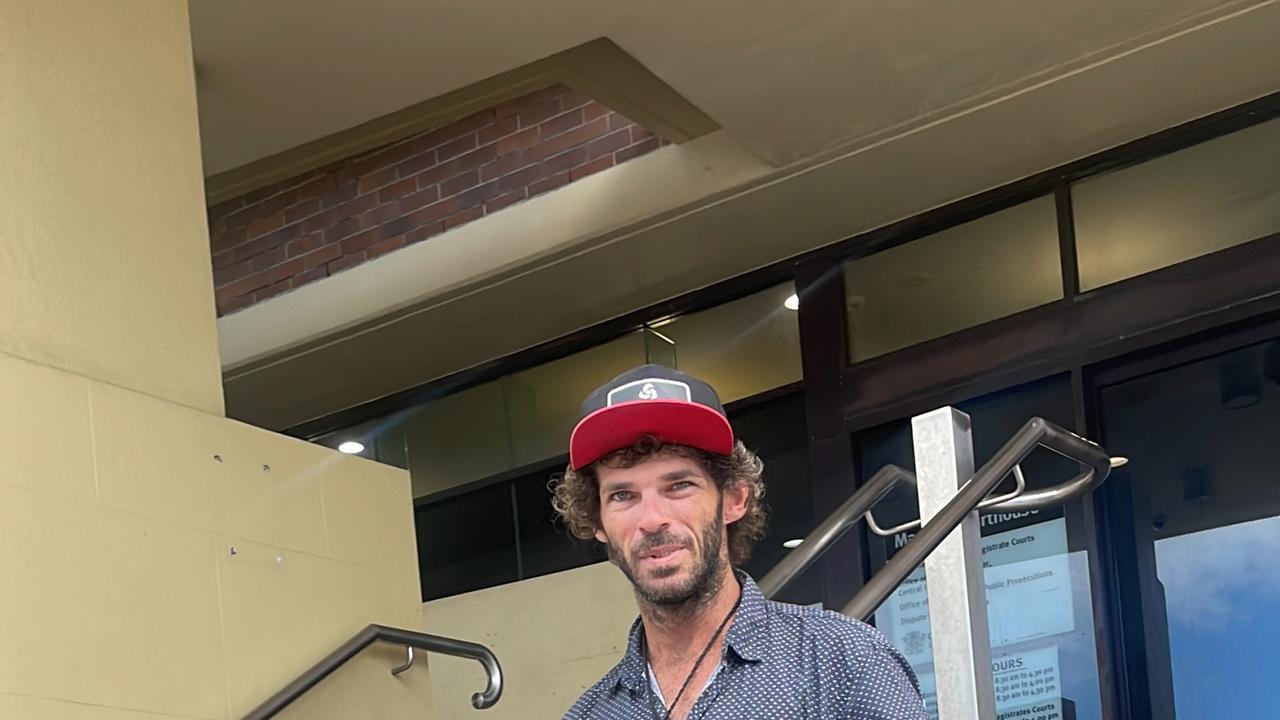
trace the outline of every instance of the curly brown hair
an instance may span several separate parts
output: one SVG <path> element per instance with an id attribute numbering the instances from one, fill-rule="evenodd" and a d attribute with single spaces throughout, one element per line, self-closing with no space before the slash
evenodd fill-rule
<path id="1" fill-rule="evenodd" d="M 562 476 L 552 480 L 553 507 L 563 520 L 572 535 L 583 540 L 593 539 L 600 526 L 599 467 L 630 468 L 658 454 L 670 454 L 691 459 L 700 464 L 721 491 L 734 484 L 741 483 L 748 489 L 745 515 L 728 526 L 727 531 L 731 565 L 739 566 L 749 558 L 752 547 L 764 534 L 768 513 L 764 504 L 763 462 L 739 440 L 729 455 L 718 455 L 688 446 L 665 443 L 657 437 L 645 435 L 631 446 L 619 449 L 579 470 L 568 467 Z"/>

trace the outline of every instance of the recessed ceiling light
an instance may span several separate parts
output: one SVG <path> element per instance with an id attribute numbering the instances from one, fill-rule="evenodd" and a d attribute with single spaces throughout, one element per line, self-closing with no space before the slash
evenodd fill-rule
<path id="1" fill-rule="evenodd" d="M 1129 458 L 1122 456 L 1114 456 L 1110 458 L 1110 465 L 1112 468 L 1116 468 L 1124 466 L 1129 463 Z"/>
<path id="2" fill-rule="evenodd" d="M 793 311 L 797 311 L 800 305 L 800 301 L 797 294 L 792 294 L 785 299 L 783 304 L 785 308 Z"/>
<path id="3" fill-rule="evenodd" d="M 782 543 L 784 548 L 789 549 L 793 549 L 800 546 L 803 542 L 803 539 L 790 539 Z"/>
<path id="4" fill-rule="evenodd" d="M 338 447 L 339 451 L 346 454 L 357 454 L 362 453 L 365 449 L 364 444 L 353 440 L 349 440 L 341 443 Z"/>

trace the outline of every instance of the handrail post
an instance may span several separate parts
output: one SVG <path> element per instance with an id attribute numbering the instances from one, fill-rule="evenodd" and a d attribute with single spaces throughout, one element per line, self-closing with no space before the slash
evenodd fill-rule
<path id="1" fill-rule="evenodd" d="M 982 562 L 979 514 L 976 509 L 970 511 L 925 560 L 938 718 L 995 718 L 995 697 Z M 954 408 L 946 407 L 912 418 L 912 428 L 920 517 L 925 526 L 954 500 L 961 485 L 975 474 L 970 418 Z"/>

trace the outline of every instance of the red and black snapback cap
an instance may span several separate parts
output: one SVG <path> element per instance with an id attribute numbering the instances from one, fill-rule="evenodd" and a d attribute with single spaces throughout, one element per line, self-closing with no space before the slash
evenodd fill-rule
<path id="1" fill-rule="evenodd" d="M 733 432 L 717 394 L 707 383 L 665 366 L 650 364 L 628 371 L 593 391 L 583 402 L 580 419 L 573 431 L 570 442 L 570 466 L 577 471 L 616 450 L 631 446 L 643 435 L 652 435 L 667 443 L 685 445 L 724 456 L 732 452 L 735 440 Z"/>

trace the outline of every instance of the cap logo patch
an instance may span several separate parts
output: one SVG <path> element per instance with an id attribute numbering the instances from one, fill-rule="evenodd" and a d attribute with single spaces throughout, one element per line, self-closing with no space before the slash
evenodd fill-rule
<path id="1" fill-rule="evenodd" d="M 678 381 L 661 378 L 651 378 L 631 382 L 613 389 L 608 394 L 606 401 L 606 406 L 611 406 L 619 403 L 640 400 L 649 401 L 662 399 L 667 400 L 679 400 L 691 403 L 691 391 L 689 385 Z"/>

